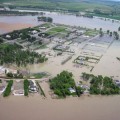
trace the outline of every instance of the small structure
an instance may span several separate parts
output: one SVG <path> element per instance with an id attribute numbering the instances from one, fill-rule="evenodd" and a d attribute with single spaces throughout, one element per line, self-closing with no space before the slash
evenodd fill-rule
<path id="1" fill-rule="evenodd" d="M 78 30 L 80 31 L 76 31 L 76 35 L 82 35 L 86 32 L 83 30 Z"/>
<path id="2" fill-rule="evenodd" d="M 6 35 L 6 38 L 10 39 L 12 37 L 10 35 Z"/>
<path id="3" fill-rule="evenodd" d="M 4 8 L 0 8 L 0 11 L 4 11 Z"/>
<path id="4" fill-rule="evenodd" d="M 5 12 L 6 11 L 10 11 L 10 8 L 8 7 L 4 7 Z"/>
<path id="5" fill-rule="evenodd" d="M 14 80 L 14 85 L 13 86 L 14 90 L 13 91 L 13 95 L 18 96 L 23 96 L 24 94 L 23 81 L 21 80 L 16 80 L 15 82 Z"/>
<path id="6" fill-rule="evenodd" d="M 82 61 L 86 60 L 86 58 L 81 56 L 80 55 L 79 60 L 84 60 Z"/>
<path id="7" fill-rule="evenodd" d="M 42 28 L 42 26 L 38 28 L 45 30 L 43 29 L 45 29 L 47 28 L 43 26 Z"/>
<path id="8" fill-rule="evenodd" d="M 81 65 L 85 65 L 85 62 L 81 60 L 76 60 L 77 63 Z"/>
<path id="9" fill-rule="evenodd" d="M 115 80 L 115 84 L 119 87 L 120 87 L 120 81 L 119 80 Z"/>
<path id="10" fill-rule="evenodd" d="M 69 89 L 70 93 L 75 93 L 76 92 L 75 89 L 74 89 L 70 87 Z"/>
<path id="11" fill-rule="evenodd" d="M 89 95 L 90 92 L 87 90 L 86 90 L 82 93 L 85 95 Z"/>
<path id="12" fill-rule="evenodd" d="M 38 32 L 35 30 L 34 30 L 30 33 L 35 34 Z"/>
<path id="13" fill-rule="evenodd" d="M 5 91 L 6 87 L 3 85 L 1 86 L 0 87 L 0 94 L 1 94 Z"/>
<path id="14" fill-rule="evenodd" d="M 7 84 L 6 86 L 6 82 L 0 79 L 0 95 L 4 93 L 3 92 L 5 91 Z"/>
<path id="15" fill-rule="evenodd" d="M 89 90 L 91 88 L 87 85 L 80 85 L 80 87 L 86 90 Z"/>
<path id="16" fill-rule="evenodd" d="M 36 81 L 30 80 L 29 83 L 29 91 L 33 93 L 39 92 L 38 91 L 37 86 L 35 82 Z"/>
<path id="17" fill-rule="evenodd" d="M 6 73 L 5 72 L 5 68 L 2 66 L 0 66 L 0 74 Z"/>
<path id="18" fill-rule="evenodd" d="M 69 46 L 61 45 L 59 45 L 55 47 L 54 50 L 56 50 L 65 51 L 69 49 Z"/>

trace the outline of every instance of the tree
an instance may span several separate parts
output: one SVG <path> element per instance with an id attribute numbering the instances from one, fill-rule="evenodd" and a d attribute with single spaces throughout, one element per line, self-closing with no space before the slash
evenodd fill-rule
<path id="1" fill-rule="evenodd" d="M 112 37 L 112 32 L 110 32 L 110 37 Z"/>
<path id="2" fill-rule="evenodd" d="M 1 37 L 0 40 L 0 44 L 3 43 L 3 39 Z"/>
<path id="3" fill-rule="evenodd" d="M 62 72 L 52 79 L 50 81 L 50 87 L 54 92 L 56 94 L 60 97 L 65 97 L 71 95 L 73 94 L 71 92 L 70 94 L 69 88 L 73 88 L 74 90 L 75 86 L 75 83 L 73 78 L 71 77 L 73 76 L 72 73 L 65 71 Z"/>
<path id="4" fill-rule="evenodd" d="M 37 53 L 33 51 L 32 52 L 28 50 L 22 50 L 21 46 L 20 46 L 16 44 L 4 44 L 6 43 L 0 45 L 0 63 L 1 65 L 6 64 L 15 64 L 19 67 L 20 66 L 26 65 L 25 66 L 28 64 L 41 63 L 42 63 L 48 59 L 44 56 L 41 56 L 43 55 Z"/>
<path id="5" fill-rule="evenodd" d="M 111 33 L 110 32 L 110 30 L 107 30 L 107 34 Z"/>
<path id="6" fill-rule="evenodd" d="M 102 31 L 102 28 L 100 28 L 100 31 Z"/>
<path id="7" fill-rule="evenodd" d="M 5 68 L 5 73 L 6 75 L 7 71 Z"/>
<path id="8" fill-rule="evenodd" d="M 4 98 L 5 97 L 9 96 L 11 92 L 11 88 L 13 84 L 13 80 L 10 80 L 8 83 L 8 84 L 3 94 Z"/>
<path id="9" fill-rule="evenodd" d="M 120 31 L 120 27 L 119 26 L 118 31 Z"/>
<path id="10" fill-rule="evenodd" d="M 5 75 L 8 77 L 13 78 L 13 74 L 10 72 L 9 72 Z"/>
<path id="11" fill-rule="evenodd" d="M 102 30 L 102 29 L 101 27 L 99 33 L 99 34 L 101 38 L 104 34 Z"/>
<path id="12" fill-rule="evenodd" d="M 29 88 L 29 81 L 28 80 L 24 80 L 24 95 L 27 96 L 28 96 Z"/>
<path id="13" fill-rule="evenodd" d="M 119 39 L 119 35 L 115 30 L 114 32 L 114 37 L 117 41 Z"/>
<path id="14" fill-rule="evenodd" d="M 76 86 L 76 93 L 78 96 L 79 98 L 82 93 L 83 95 L 83 91 L 82 88 L 78 86 L 77 88 Z"/>

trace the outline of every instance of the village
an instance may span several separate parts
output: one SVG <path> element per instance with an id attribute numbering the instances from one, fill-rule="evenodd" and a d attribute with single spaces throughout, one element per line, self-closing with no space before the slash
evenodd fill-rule
<path id="1" fill-rule="evenodd" d="M 57 74 L 65 70 L 73 73 L 73 74 L 75 84 L 73 86 L 68 85 L 66 89 L 67 92 L 65 96 L 66 98 L 66 95 L 79 96 L 80 94 L 85 95 L 90 95 L 91 93 L 90 89 L 92 84 L 89 82 L 95 77 L 86 80 L 86 75 L 91 77 L 91 73 L 104 55 L 113 42 L 116 41 L 114 34 L 112 36 L 110 31 L 105 32 L 105 31 L 93 29 L 89 29 L 75 26 L 70 26 L 61 24 L 49 23 L 45 23 L 38 26 L 31 28 L 27 28 L 22 30 L 18 30 L 8 33 L 1 35 L 4 44 L 16 44 L 22 46 L 23 50 L 27 50 L 36 52 L 43 56 L 45 56 L 48 60 L 44 63 L 37 64 L 33 65 L 28 65 L 24 67 L 19 67 L 15 65 L 14 66 L 10 65 L 6 65 L 0 66 L 0 94 L 5 97 L 10 95 L 21 96 L 26 96 L 35 94 L 39 94 L 43 96 L 43 98 L 58 98 L 59 95 L 63 97 L 65 95 L 61 95 L 59 90 L 55 90 L 50 88 L 50 80 L 54 79 Z M 112 77 L 114 76 L 108 76 L 112 79 L 112 83 L 118 88 L 120 87 L 120 83 L 119 79 Z M 83 69 L 80 73 L 78 69 Z M 74 76 L 78 72 L 77 76 L 78 77 Z M 88 73 L 84 73 L 85 70 Z M 117 91 L 118 95 L 120 93 Z M 54 66 L 54 70 L 52 69 Z M 120 56 L 115 56 L 118 57 Z M 67 74 L 69 73 L 64 73 Z M 115 94 L 117 93 L 112 93 Z"/>

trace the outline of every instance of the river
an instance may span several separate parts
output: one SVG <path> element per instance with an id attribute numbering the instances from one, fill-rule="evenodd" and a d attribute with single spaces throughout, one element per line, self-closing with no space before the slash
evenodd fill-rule
<path id="1" fill-rule="evenodd" d="M 108 19 L 106 21 L 103 19 L 101 19 L 97 17 L 92 18 L 82 17 L 77 17 L 74 15 L 63 14 L 59 13 L 51 12 L 45 12 L 45 16 L 52 17 L 53 19 L 53 23 L 57 23 L 69 25 L 73 26 L 76 25 L 74 26 L 79 26 L 89 28 L 94 28 L 92 29 L 96 28 L 98 29 L 102 28 L 104 30 L 117 31 L 119 26 L 120 26 L 120 21 L 111 22 L 113 21 Z M 35 25 L 33 26 L 38 25 L 42 23 L 37 21 L 37 16 L 0 16 L 0 23 L 13 24 L 11 25 L 18 24 L 28 24 L 28 27 L 32 27 L 29 25 Z M 0 33 L 3 33 L 3 29 L 5 33 L 5 30 L 0 25 Z M 24 11 L 20 10 L 23 12 L 26 11 L 27 11 L 29 10 L 24 10 Z M 17 25 L 15 25 L 16 27 L 17 30 Z M 7 28 L 6 31 L 7 32 L 8 32 Z M 40 10 L 39 12 L 41 12 Z M 11 30 L 13 30 L 12 28 Z"/>

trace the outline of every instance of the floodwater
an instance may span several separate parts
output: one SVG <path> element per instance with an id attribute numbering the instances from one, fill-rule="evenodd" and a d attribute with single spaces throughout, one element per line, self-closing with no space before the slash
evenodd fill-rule
<path id="1" fill-rule="evenodd" d="M 70 15 L 58 13 L 52 12 L 45 12 L 45 16 L 51 17 L 53 18 L 53 22 L 56 23 L 64 24 L 74 26 L 74 25 L 77 26 L 85 27 L 90 28 L 94 28 L 92 29 L 96 28 L 98 29 L 103 28 L 103 30 L 117 31 L 119 26 L 120 26 L 120 21 L 115 21 L 113 24 L 112 20 L 108 20 L 107 18 L 106 22 L 104 19 L 96 18 L 98 17 L 92 18 L 81 17 L 77 17 L 74 15 Z M 26 24 L 35 25 L 33 26 L 38 25 L 42 23 L 37 21 L 37 16 L 0 16 L 0 23 L 5 22 L 3 23 L 12 24 Z M 31 12 L 29 10 L 25 10 L 22 12 L 27 11 Z M 0 31 L 2 31 L 2 29 L 0 26 Z M 13 30 L 15 29 L 11 29 L 11 31 Z M 4 33 L 2 32 L 0 32 L 0 33 Z M 41 12 L 40 10 L 39 12 Z M 31 27 L 30 25 L 29 27 Z M 8 32 L 7 30 L 6 32 Z"/>
<path id="2" fill-rule="evenodd" d="M 53 56 L 47 59 L 49 60 L 46 63 L 42 64 L 29 65 L 28 68 L 29 69 L 31 73 L 38 72 L 44 72 L 42 71 L 48 72 L 52 74 L 52 76 L 55 76 L 61 72 L 61 71 L 66 70 L 73 73 L 75 81 L 77 82 L 80 81 L 80 76 L 82 72 L 85 72 L 90 73 L 90 69 L 92 68 L 84 67 L 75 67 L 73 61 L 79 56 L 80 56 L 82 51 L 86 51 L 87 47 L 83 50 L 82 48 L 82 44 L 83 44 L 84 47 L 84 43 L 82 43 L 81 42 L 81 47 L 77 46 L 73 46 L 75 49 L 76 47 L 75 54 L 76 55 L 73 55 L 72 59 L 71 59 L 63 65 L 61 65 L 61 61 L 65 60 L 66 59 L 68 54 L 66 53 L 65 53 L 61 56 L 55 56 L 54 57 L 54 52 L 48 48 L 47 47 L 46 52 L 50 53 L 49 52 L 53 54 Z M 120 51 L 120 41 L 114 41 L 109 48 L 104 48 L 101 46 L 102 47 L 98 49 L 104 50 L 104 54 L 103 51 L 98 52 L 96 47 L 94 45 L 91 49 L 91 50 L 87 50 L 90 52 L 92 50 L 96 55 L 98 54 L 103 55 L 99 62 L 98 63 L 94 65 L 94 69 L 93 69 L 92 73 L 96 75 L 110 76 L 114 76 L 116 80 L 117 79 L 120 79 L 120 61 L 119 61 L 115 58 L 120 56 L 120 53 L 117 51 Z M 38 53 L 40 53 L 45 50 L 43 49 L 44 50 L 39 49 L 41 50 L 37 50 Z M 98 44 L 96 43 L 95 43 L 96 45 Z M 104 42 L 103 46 L 105 44 Z M 87 41 L 86 44 L 88 43 Z"/>
<path id="3" fill-rule="evenodd" d="M 112 19 L 107 19 L 105 20 L 104 18 L 96 17 L 92 18 L 82 17 L 77 17 L 74 15 L 69 15 L 61 13 L 51 12 L 40 11 L 24 10 L 20 10 L 18 11 L 25 12 L 23 11 L 30 12 L 43 12 L 47 15 L 46 16 L 52 17 L 53 18 L 53 22 L 56 23 L 64 24 L 74 26 L 74 25 L 77 26 L 85 27 L 90 28 L 94 28 L 92 29 L 96 28 L 98 29 L 103 28 L 103 30 L 117 31 L 119 26 L 120 26 L 120 21 L 116 20 L 115 21 L 113 24 Z"/>
<path id="4" fill-rule="evenodd" d="M 42 99 L 39 95 L 35 95 L 27 98 L 23 97 L 19 97 L 11 96 L 7 98 L 2 98 L 0 95 L 0 120 L 25 120 L 23 119 L 30 120 L 83 120 L 120 120 L 119 112 L 120 110 L 120 96 L 96 96 L 87 97 L 87 96 L 79 98 L 74 97 L 65 99 L 57 100 L 48 98 L 46 99 Z M 89 74 L 89 69 L 85 68 L 79 68 L 73 67 L 73 60 L 80 54 L 81 50 L 81 48 L 79 48 L 76 55 L 74 55 L 72 59 L 65 64 L 61 66 L 61 61 L 66 58 L 60 56 L 51 58 L 47 61 L 47 63 L 35 65 L 28 66 L 28 68 L 32 72 L 41 72 L 45 71 L 49 72 L 54 76 L 59 73 L 63 70 L 67 70 L 74 73 L 75 82 L 80 81 L 80 74 L 83 72 L 88 72 Z M 100 74 L 110 76 L 115 76 L 120 79 L 120 62 L 116 60 L 116 57 L 120 57 L 120 43 L 119 41 L 115 41 L 110 47 L 104 54 L 104 55 L 100 61 L 95 67 L 92 73 L 97 75 Z M 98 28 L 98 30 L 101 26 L 104 30 L 110 29 L 111 30 L 117 30 L 118 26 L 120 26 L 120 24 L 118 23 L 113 23 L 110 21 L 106 21 L 95 18 L 95 19 L 84 18 L 80 17 L 76 17 L 72 15 L 62 15 L 54 13 L 47 13 L 46 16 L 54 17 L 53 18 L 55 23 L 60 23 L 72 25 L 79 25 L 83 27 L 87 27 Z M 36 25 L 40 24 L 37 21 L 36 16 L 19 16 L 3 17 L 4 16 L 0 17 L 0 22 L 3 22 L 11 24 L 16 23 L 23 24 L 21 23 Z M 37 52 L 41 52 L 41 49 L 40 51 Z"/>
<path id="5" fill-rule="evenodd" d="M 101 28 L 104 30 L 116 31 L 118 30 L 118 26 L 120 26 L 120 22 L 118 22 L 112 23 L 112 22 L 111 20 L 107 20 L 107 21 L 97 18 L 91 18 L 81 17 L 77 17 L 73 15 L 56 14 L 50 14 L 50 13 L 45 16 L 48 16 L 53 18 L 53 22 L 56 23 L 64 24 L 73 26 L 76 25 L 74 26 L 79 26 L 89 28 L 95 29 L 94 28 L 100 29 Z"/>
<path id="6" fill-rule="evenodd" d="M 1 34 L 13 31 L 14 30 L 16 30 L 26 28 L 35 26 L 42 23 L 43 22 L 38 22 L 37 19 L 37 17 L 29 16 L 0 16 L 0 34 Z"/>
<path id="7" fill-rule="evenodd" d="M 70 98 L 58 100 L 52 99 L 51 100 L 47 99 L 43 99 L 39 96 L 29 97 L 28 98 L 22 97 L 17 97 L 11 96 L 8 98 L 0 98 L 0 120 L 74 120 L 72 119 L 77 120 L 119 120 L 120 118 L 119 113 L 120 109 L 120 105 L 119 100 L 120 100 L 120 96 L 103 96 L 105 97 L 100 96 L 94 97 L 96 96 L 87 97 L 87 96 L 79 98 Z"/>

